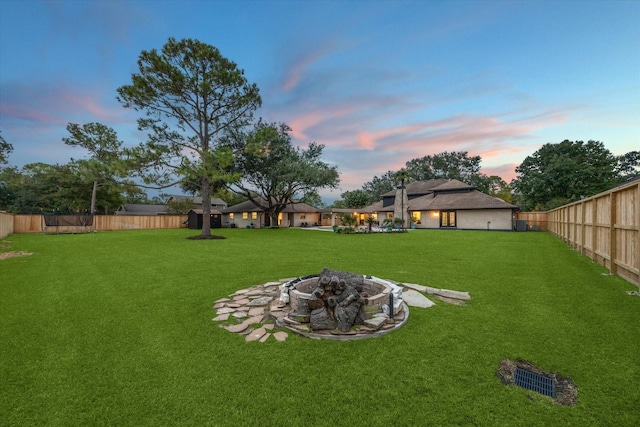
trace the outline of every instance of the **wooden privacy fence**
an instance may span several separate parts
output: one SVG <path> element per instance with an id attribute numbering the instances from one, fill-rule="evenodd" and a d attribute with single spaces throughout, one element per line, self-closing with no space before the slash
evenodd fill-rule
<path id="1" fill-rule="evenodd" d="M 13 215 L 8 214 L 0 211 L 0 239 L 4 238 L 13 233 Z"/>
<path id="2" fill-rule="evenodd" d="M 581 201 L 558 208 L 547 213 L 548 230 L 566 242 L 573 248 L 609 269 L 612 273 L 640 286 L 640 180 L 635 182 L 616 188 Z"/>
<path id="3" fill-rule="evenodd" d="M 76 227 L 47 227 L 44 222 L 42 215 L 13 215 L 13 233 L 38 233 L 42 232 L 55 233 L 63 233 L 97 231 L 134 230 L 147 229 L 159 229 L 182 228 L 187 226 L 183 224 L 187 219 L 187 215 L 152 215 L 138 216 L 116 215 L 95 215 L 92 226 Z"/>
<path id="4" fill-rule="evenodd" d="M 516 220 L 527 220 L 527 226 L 529 230 L 535 230 L 546 231 L 548 230 L 547 221 L 547 212 L 516 212 Z"/>

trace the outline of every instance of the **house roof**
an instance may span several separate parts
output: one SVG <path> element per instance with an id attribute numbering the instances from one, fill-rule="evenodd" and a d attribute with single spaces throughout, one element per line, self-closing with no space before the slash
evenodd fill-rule
<path id="1" fill-rule="evenodd" d="M 255 205 L 251 200 L 248 200 L 222 210 L 225 213 L 259 212 L 261 212 L 264 210 L 260 207 Z M 321 210 L 305 203 L 298 202 L 296 203 L 289 203 L 282 212 L 285 213 L 312 213 L 321 212 Z M 256 199 L 259 203 L 264 201 L 264 197 Z"/>
<path id="2" fill-rule="evenodd" d="M 195 205 L 202 205 L 202 197 L 197 197 L 185 195 L 172 195 L 169 197 L 169 201 L 182 202 L 188 200 L 186 199 L 191 199 Z M 211 198 L 211 205 L 214 206 L 222 206 L 220 205 L 226 206 L 227 204 L 225 201 L 219 198 Z"/>
<path id="3" fill-rule="evenodd" d="M 383 212 L 388 211 L 393 212 L 395 206 L 391 205 L 386 207 L 383 206 L 383 201 L 378 201 L 378 202 L 360 209 L 361 212 L 366 213 Z"/>
<path id="4" fill-rule="evenodd" d="M 415 182 L 408 184 L 405 188 L 408 195 L 423 195 L 408 199 L 408 211 L 449 210 L 496 209 L 517 209 L 517 206 L 507 203 L 501 199 L 488 195 L 477 190 L 472 186 L 455 179 L 450 180 L 432 180 L 421 182 Z M 359 210 L 366 213 L 379 212 L 394 212 L 394 204 L 384 206 L 382 200 Z M 383 196 L 395 196 L 395 190 Z"/>
<path id="5" fill-rule="evenodd" d="M 167 209 L 166 205 L 135 204 L 122 204 L 116 213 L 118 215 L 151 215 L 166 214 Z"/>
<path id="6" fill-rule="evenodd" d="M 483 193 L 475 189 L 467 192 L 455 193 L 430 194 L 410 200 L 408 210 L 413 211 L 442 210 L 462 210 L 485 209 L 517 209 L 517 206 L 508 203 L 498 198 Z"/>
<path id="7" fill-rule="evenodd" d="M 435 192 L 453 190 L 471 190 L 475 188 L 473 186 L 455 179 L 451 179 L 431 189 Z"/>
<path id="8" fill-rule="evenodd" d="M 237 204 L 223 209 L 223 213 L 232 213 L 253 212 L 259 212 L 263 210 L 254 204 L 250 199 L 245 201 Z"/>
<path id="9" fill-rule="evenodd" d="M 426 194 L 430 192 L 435 188 L 447 182 L 447 179 L 433 179 L 431 180 L 421 181 L 417 181 L 411 182 L 405 185 L 405 191 L 408 196 L 423 194 Z M 381 196 L 383 197 L 395 196 L 396 192 L 396 188 L 384 194 Z"/>
<path id="10" fill-rule="evenodd" d="M 188 212 L 194 212 L 197 214 L 202 215 L 203 213 L 203 209 L 192 209 Z M 213 214 L 217 214 L 219 215 L 223 213 L 219 210 L 214 208 L 212 208 L 210 213 Z"/>

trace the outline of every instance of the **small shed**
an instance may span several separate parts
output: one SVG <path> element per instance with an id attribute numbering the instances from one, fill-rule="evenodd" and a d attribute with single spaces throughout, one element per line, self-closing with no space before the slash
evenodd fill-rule
<path id="1" fill-rule="evenodd" d="M 188 212 L 188 229 L 203 229 L 203 209 L 193 209 Z M 221 228 L 222 220 L 222 214 L 219 210 L 211 208 L 210 225 L 211 228 Z"/>

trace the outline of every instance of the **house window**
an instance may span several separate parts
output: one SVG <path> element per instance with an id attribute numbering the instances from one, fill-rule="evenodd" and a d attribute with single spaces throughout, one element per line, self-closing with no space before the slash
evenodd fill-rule
<path id="1" fill-rule="evenodd" d="M 247 212 L 243 212 L 242 215 L 242 219 L 246 220 L 247 218 L 248 220 L 248 214 Z"/>
<path id="2" fill-rule="evenodd" d="M 421 212 L 417 211 L 413 212 L 412 213 L 413 222 L 416 224 L 421 224 Z"/>
<path id="3" fill-rule="evenodd" d="M 440 227 L 446 227 L 455 228 L 456 226 L 456 212 L 454 211 L 441 211 L 440 214 Z"/>
<path id="4" fill-rule="evenodd" d="M 306 213 L 300 213 L 300 219 L 306 219 Z"/>
<path id="5" fill-rule="evenodd" d="M 251 217 L 251 219 L 255 220 L 256 218 L 257 220 L 257 212 L 252 212 Z"/>
<path id="6" fill-rule="evenodd" d="M 234 213 L 229 213 L 229 218 L 230 220 L 234 220 Z"/>
<path id="7" fill-rule="evenodd" d="M 391 221 L 393 221 L 394 217 L 393 219 L 393 213 L 389 212 L 386 214 L 386 218 Z"/>

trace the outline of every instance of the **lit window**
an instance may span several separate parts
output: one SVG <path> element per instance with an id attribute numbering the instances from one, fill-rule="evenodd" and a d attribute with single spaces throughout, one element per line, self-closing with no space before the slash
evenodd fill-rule
<path id="1" fill-rule="evenodd" d="M 230 213 L 229 215 L 229 219 L 232 220 L 234 219 L 234 213 Z"/>
<path id="2" fill-rule="evenodd" d="M 421 212 L 417 211 L 413 212 L 412 211 L 412 216 L 413 220 L 416 224 L 420 224 L 421 222 Z"/>
<path id="3" fill-rule="evenodd" d="M 306 213 L 301 213 L 300 215 L 300 219 L 306 219 Z"/>
<path id="4" fill-rule="evenodd" d="M 440 214 L 440 226 L 443 227 L 449 227 L 453 228 L 456 227 L 456 215 L 455 211 L 441 211 Z"/>
<path id="5" fill-rule="evenodd" d="M 252 212 L 251 217 L 253 219 L 257 219 L 257 212 Z"/>
<path id="6" fill-rule="evenodd" d="M 243 212 L 242 215 L 242 219 L 246 219 L 244 220 L 248 219 L 248 214 L 247 212 Z"/>

